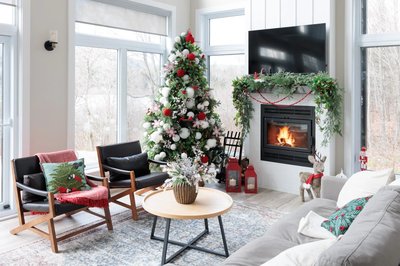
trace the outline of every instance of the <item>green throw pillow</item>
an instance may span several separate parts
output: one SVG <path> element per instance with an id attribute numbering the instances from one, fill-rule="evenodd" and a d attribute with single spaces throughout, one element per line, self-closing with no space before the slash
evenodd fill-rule
<path id="1" fill-rule="evenodd" d="M 47 190 L 53 193 L 67 193 L 76 191 L 89 190 L 92 188 L 86 184 L 86 179 L 84 173 L 84 158 L 78 160 L 70 162 L 62 163 L 42 163 L 42 168 L 45 178 L 46 182 Z"/>
<path id="2" fill-rule="evenodd" d="M 343 207 L 339 209 L 329 216 L 328 220 L 324 221 L 321 226 L 329 231 L 336 236 L 343 235 L 348 229 L 353 221 L 362 210 L 368 201 L 372 196 L 367 197 L 355 199 L 351 201 Z"/>

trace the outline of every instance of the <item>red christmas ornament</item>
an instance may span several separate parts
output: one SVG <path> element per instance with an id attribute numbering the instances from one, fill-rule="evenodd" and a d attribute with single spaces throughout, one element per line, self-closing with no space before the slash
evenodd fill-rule
<path id="1" fill-rule="evenodd" d="M 178 69 L 177 72 L 177 76 L 179 77 L 183 77 L 185 75 L 185 71 L 182 69 Z"/>
<path id="2" fill-rule="evenodd" d="M 206 118 L 206 114 L 204 112 L 200 112 L 197 116 L 198 119 L 200 120 L 204 120 Z"/>
<path id="3" fill-rule="evenodd" d="M 186 42 L 193 43 L 194 43 L 195 40 L 194 39 L 190 31 L 189 31 L 186 36 L 185 38 Z"/>
<path id="4" fill-rule="evenodd" d="M 70 190 L 73 192 L 80 191 L 76 188 L 74 187 Z"/>
<path id="5" fill-rule="evenodd" d="M 197 91 L 199 88 L 199 86 L 192 86 L 193 90 Z"/>
<path id="6" fill-rule="evenodd" d="M 208 163 L 209 158 L 208 157 L 207 155 L 203 155 L 202 157 L 201 155 L 201 162 L 204 164 Z"/>
<path id="7" fill-rule="evenodd" d="M 187 93 L 186 90 L 182 90 L 182 94 L 186 95 L 185 94 Z"/>
<path id="8" fill-rule="evenodd" d="M 74 179 L 79 182 L 82 182 L 82 178 L 78 176 L 75 176 Z"/>
<path id="9" fill-rule="evenodd" d="M 191 60 L 195 60 L 196 57 L 195 54 L 191 53 L 190 52 L 187 56 L 188 59 Z"/>
<path id="10" fill-rule="evenodd" d="M 168 108 L 164 108 L 162 112 L 163 112 L 163 115 L 168 117 L 172 115 L 172 110 Z"/>
<path id="11" fill-rule="evenodd" d="M 67 188 L 63 187 L 59 187 L 58 189 L 59 193 L 66 193 L 67 192 Z"/>

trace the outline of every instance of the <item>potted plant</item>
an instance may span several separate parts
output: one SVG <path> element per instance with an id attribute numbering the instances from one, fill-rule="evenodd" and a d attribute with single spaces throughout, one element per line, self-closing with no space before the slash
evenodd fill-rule
<path id="1" fill-rule="evenodd" d="M 197 196 L 199 186 L 199 182 L 214 182 L 218 181 L 215 179 L 216 173 L 215 165 L 202 162 L 201 156 L 197 156 L 194 158 L 189 158 L 184 152 L 180 158 L 172 162 L 168 162 L 164 170 L 168 172 L 170 178 L 166 180 L 164 185 L 166 189 L 167 188 L 172 187 L 176 201 L 182 204 L 190 204 L 194 202 Z"/>

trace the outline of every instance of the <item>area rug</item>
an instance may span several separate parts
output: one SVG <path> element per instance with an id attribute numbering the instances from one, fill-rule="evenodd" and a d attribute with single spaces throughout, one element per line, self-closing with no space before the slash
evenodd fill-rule
<path id="1" fill-rule="evenodd" d="M 56 254 L 51 252 L 50 244 L 48 240 L 43 239 L 0 255 L 0 265 L 126 265 L 160 265 L 163 242 L 149 239 L 153 218 L 149 213 L 141 212 L 139 221 L 133 221 L 128 210 L 112 217 L 114 229 L 111 233 L 105 227 L 99 227 L 90 231 L 59 243 L 60 253 Z M 241 203 L 235 203 L 232 209 L 222 216 L 229 252 L 232 253 L 250 241 L 264 234 L 268 228 L 280 218 L 284 213 L 280 211 L 258 206 Z M 202 231 L 204 227 L 204 220 L 171 220 L 170 239 L 186 242 Z M 187 250 L 173 261 L 172 265 L 218 265 L 225 259 L 222 257 L 194 250 Z M 209 223 L 210 233 L 197 242 L 198 246 L 206 247 L 210 249 L 223 252 L 223 246 L 217 218 L 210 218 Z M 163 236 L 165 223 L 164 219 L 159 219 L 157 224 L 156 235 Z M 172 245 L 168 245 L 168 255 L 172 254 L 180 248 Z"/>

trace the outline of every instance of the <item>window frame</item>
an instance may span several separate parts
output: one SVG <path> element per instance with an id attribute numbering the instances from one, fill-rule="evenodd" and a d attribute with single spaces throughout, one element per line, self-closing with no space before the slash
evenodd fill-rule
<path id="1" fill-rule="evenodd" d="M 126 2 L 127 7 L 140 7 L 136 10 L 160 15 L 158 14 L 166 15 L 167 19 L 168 35 L 158 44 L 112 38 L 101 36 L 88 35 L 75 32 L 75 8 L 74 1 L 69 1 L 69 44 L 69 97 L 68 120 L 68 147 L 75 149 L 75 46 L 111 49 L 116 49 L 118 54 L 117 92 L 117 142 L 122 142 L 127 140 L 127 92 L 127 55 L 129 51 L 160 54 L 161 61 L 160 63 L 161 71 L 163 64 L 167 58 L 167 52 L 170 47 L 171 40 L 175 33 L 174 27 L 176 23 L 176 11 L 175 7 L 163 4 L 155 6 L 141 4 L 128 1 L 128 2 L 121 0 L 119 4 Z M 100 0 L 100 2 L 106 2 L 113 5 L 114 1 Z M 92 166 L 88 165 L 88 170 L 97 168 L 97 166 Z"/>
<path id="2" fill-rule="evenodd" d="M 352 55 L 349 57 L 351 61 L 349 74 L 350 78 L 348 78 L 346 84 L 348 88 L 355 88 L 352 91 L 352 120 L 353 120 L 351 133 L 352 145 L 351 155 L 352 159 L 351 164 L 349 165 L 351 174 L 355 172 L 359 169 L 359 163 L 358 158 L 363 140 L 362 131 L 366 129 L 366 123 L 362 121 L 363 117 L 365 118 L 366 102 L 364 99 L 366 91 L 364 90 L 362 82 L 363 78 L 362 67 L 363 61 L 362 50 L 365 48 L 384 47 L 393 46 L 400 46 L 400 33 L 376 33 L 370 34 L 366 33 L 362 33 L 363 20 L 366 15 L 363 11 L 363 0 L 354 0 L 348 2 L 346 7 L 352 14 L 353 19 L 351 27 L 347 24 L 347 29 L 351 28 L 352 32 L 352 45 L 347 44 L 350 52 Z"/>

